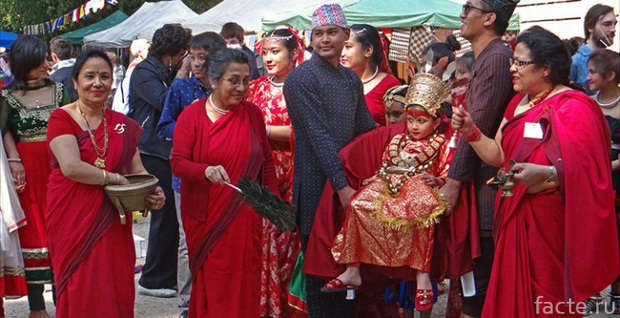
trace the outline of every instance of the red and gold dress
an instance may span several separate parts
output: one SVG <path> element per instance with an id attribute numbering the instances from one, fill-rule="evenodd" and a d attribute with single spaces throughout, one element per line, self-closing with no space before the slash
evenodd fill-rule
<path id="1" fill-rule="evenodd" d="M 50 258 L 45 235 L 46 224 L 44 217 L 47 204 L 47 183 L 51 171 L 50 164 L 50 157 L 46 135 L 48 127 L 48 120 L 52 111 L 65 104 L 69 103 L 69 98 L 61 84 L 54 83 L 50 86 L 29 92 L 24 95 L 6 90 L 1 91 L 0 108 L 8 109 L 7 123 L 0 123 L 0 126 L 7 125 L 7 132 L 12 133 L 26 173 L 26 186 L 24 191 L 18 195 L 27 220 L 27 225 L 19 229 L 19 236 L 24 260 L 26 281 L 30 284 L 47 284 L 52 283 L 52 273 L 50 265 Z M 41 105 L 37 105 L 39 100 L 50 100 Z M 36 99 L 37 106 L 29 106 L 36 103 L 32 99 Z"/>
<path id="2" fill-rule="evenodd" d="M 435 226 L 445 209 L 445 204 L 438 196 L 437 192 L 416 176 L 422 172 L 439 177 L 447 176 L 449 165 L 449 148 L 443 134 L 423 140 L 412 140 L 406 133 L 397 135 L 391 140 L 383 155 L 383 168 L 359 191 L 352 198 L 344 225 L 335 239 L 332 252 L 336 261 L 342 264 L 357 263 L 359 262 L 388 267 L 400 267 L 405 266 L 426 272 L 430 271 L 433 249 Z M 383 172 L 396 167 L 402 169 L 401 174 Z M 413 173 L 402 173 L 406 169 L 412 169 Z"/>
<path id="3" fill-rule="evenodd" d="M 299 238 L 297 233 L 279 231 L 269 220 L 263 219 L 262 224 L 262 255 L 260 317 L 289 317 L 287 296 L 289 284 L 300 248 Z M 262 113 L 266 125 L 275 126 L 282 126 L 291 125 L 282 91 L 282 84 L 273 83 L 268 76 L 264 76 L 254 81 L 247 92 L 246 99 L 258 106 Z M 278 182 L 279 194 L 282 199 L 290 201 L 292 196 L 292 190 L 293 156 L 290 142 L 269 140 L 273 155 L 275 172 Z"/>

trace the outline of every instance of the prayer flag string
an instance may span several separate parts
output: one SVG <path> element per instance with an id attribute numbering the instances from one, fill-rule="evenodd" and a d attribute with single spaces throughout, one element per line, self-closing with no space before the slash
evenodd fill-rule
<path id="1" fill-rule="evenodd" d="M 84 20 L 89 13 L 94 13 L 104 8 L 106 4 L 112 5 L 114 6 L 118 4 L 118 0 L 89 0 L 89 1 L 59 17 L 45 22 L 33 25 L 28 25 L 23 27 L 22 30 L 24 34 L 35 35 L 47 34 L 52 33 L 64 25 L 68 25 L 72 22 L 77 24 L 79 20 Z"/>

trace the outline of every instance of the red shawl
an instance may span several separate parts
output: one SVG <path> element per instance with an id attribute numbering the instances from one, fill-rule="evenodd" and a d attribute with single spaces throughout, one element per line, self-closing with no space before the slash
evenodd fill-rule
<path id="1" fill-rule="evenodd" d="M 456 277 L 472 269 L 472 259 L 479 255 L 477 240 L 477 220 L 474 213 L 466 213 L 473 205 L 475 213 L 475 205 L 472 199 L 473 195 L 468 188 L 462 191 L 460 198 L 462 209 L 447 218 L 443 218 L 440 224 L 436 228 L 434 255 L 432 261 L 432 275 L 434 279 L 439 280 L 446 276 Z M 333 189 L 331 185 L 327 180 L 317 211 L 306 251 L 303 272 L 307 274 L 328 278 L 336 277 L 345 270 L 344 265 L 336 263 L 331 252 L 331 248 L 335 237 L 342 226 L 344 220 L 345 212 L 341 207 L 337 194 Z M 401 133 L 406 129 L 405 122 L 387 127 L 381 127 L 358 137 L 341 150 L 339 154 L 343 162 L 344 171 L 350 185 L 355 189 L 360 189 L 363 181 L 375 174 L 382 163 L 382 155 L 385 148 L 394 135 Z M 414 273 L 407 267 L 403 267 L 398 270 L 363 264 L 364 266 L 391 276 L 411 281 Z M 472 233 L 475 239 L 471 240 Z"/>
<path id="2" fill-rule="evenodd" d="M 271 192 L 278 193 L 273 166 L 273 161 L 260 111 L 254 104 L 244 102 L 233 108 L 231 112 L 214 122 L 207 117 L 205 109 L 206 98 L 194 103 L 186 108 L 178 121 L 179 124 L 174 133 L 174 147 L 171 161 L 174 174 L 182 179 L 181 194 L 183 198 L 181 205 L 182 212 L 204 223 L 204 232 L 208 234 L 225 211 L 239 209 L 242 205 L 241 197 L 230 188 L 212 184 L 205 178 L 204 171 L 210 165 L 223 165 L 234 185 L 241 176 L 248 176 L 269 186 Z M 258 175 L 262 168 L 262 175 Z M 224 231 L 225 227 L 218 230 Z M 225 213 L 229 216 L 233 213 Z"/>
<path id="3" fill-rule="evenodd" d="M 52 167 L 48 187 L 48 205 L 46 213 L 46 234 L 51 255 L 55 281 L 57 288 L 57 316 L 77 314 L 85 315 L 87 311 L 100 313 L 109 317 L 127 316 L 127 306 L 133 314 L 133 269 L 135 258 L 131 228 L 131 213 L 127 213 L 128 223 L 121 226 L 117 210 L 105 194 L 101 186 L 79 183 L 64 176 L 56 158 L 52 156 Z M 108 128 L 109 142 L 105 160 L 106 170 L 113 173 L 128 174 L 141 132 L 137 123 L 118 112 L 105 111 Z M 76 121 L 63 109 L 57 109 L 50 115 L 47 137 L 50 141 L 59 136 L 72 134 L 76 137 L 82 161 L 93 164 L 97 157 L 88 133 L 82 130 Z M 94 133 L 99 145 L 103 144 L 103 120 Z M 90 289 L 93 285 L 88 286 L 87 282 L 99 284 L 95 295 Z M 101 259 L 109 265 L 101 264 Z M 80 281 L 85 278 L 90 281 Z"/>
<path id="4" fill-rule="evenodd" d="M 536 107 L 513 117 L 514 110 L 523 97 L 522 93 L 514 97 L 506 112 L 507 121 L 502 132 L 502 145 L 507 163 L 511 159 L 545 165 L 553 164 L 557 169 L 560 187 L 534 194 L 526 194 L 526 187 L 517 183 L 513 191 L 515 196 L 506 198 L 498 197 L 496 204 L 495 226 L 496 252 L 482 317 L 536 317 L 536 301 L 539 300 L 538 313 L 542 313 L 543 306 L 569 301 L 579 302 L 602 290 L 619 275 L 619 258 L 609 159 L 610 137 L 603 115 L 595 103 L 582 92 L 566 91 L 553 96 Z M 525 122 L 541 123 L 544 139 L 523 138 Z M 571 309 L 560 303 L 559 309 L 567 312 L 576 310 L 574 302 Z"/>
<path id="5" fill-rule="evenodd" d="M 241 198 L 233 189 L 208 182 L 203 174 L 208 165 L 222 165 L 234 185 L 244 175 L 269 186 L 271 191 L 278 193 L 273 164 L 273 160 L 260 110 L 254 104 L 243 102 L 235 107 L 228 113 L 214 122 L 209 119 L 205 110 L 205 98 L 187 107 L 180 116 L 174 134 L 174 146 L 171 160 L 174 174 L 181 178 L 181 207 L 184 227 L 186 232 L 189 258 L 193 284 L 189 316 L 256 316 L 258 311 L 260 260 L 260 235 L 261 219 Z M 244 306 L 231 306 L 242 298 L 246 300 Z"/>
<path id="6" fill-rule="evenodd" d="M 344 221 L 345 212 L 342 208 L 337 194 L 328 179 L 318 206 L 305 254 L 303 272 L 307 274 L 329 278 L 336 277 L 345 270 L 344 266 L 335 262 L 331 252 L 332 244 Z M 364 180 L 373 176 L 381 165 L 383 151 L 394 135 L 401 133 L 405 130 L 405 124 L 401 123 L 392 126 L 379 128 L 364 134 L 356 138 L 339 152 L 347 180 L 353 189 L 360 189 Z"/>

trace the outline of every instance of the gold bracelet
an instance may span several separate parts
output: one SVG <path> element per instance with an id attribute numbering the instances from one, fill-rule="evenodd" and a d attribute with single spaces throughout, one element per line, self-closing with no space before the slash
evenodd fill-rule
<path id="1" fill-rule="evenodd" d="M 120 174 L 116 173 L 117 184 L 120 184 Z"/>
<path id="2" fill-rule="evenodd" d="M 23 161 L 19 158 L 7 158 L 7 162 L 20 162 Z"/>
<path id="3" fill-rule="evenodd" d="M 101 169 L 102 173 L 102 177 L 103 177 L 102 181 L 101 186 L 103 186 L 107 185 L 108 182 L 107 178 L 107 174 L 105 170 L 103 169 Z"/>

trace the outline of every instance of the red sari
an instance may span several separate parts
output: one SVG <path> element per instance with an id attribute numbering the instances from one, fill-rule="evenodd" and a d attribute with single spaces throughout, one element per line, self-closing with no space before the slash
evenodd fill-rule
<path id="1" fill-rule="evenodd" d="M 47 242 L 51 253 L 56 287 L 56 317 L 86 317 L 93 314 L 99 317 L 134 317 L 134 276 L 135 252 L 132 234 L 132 213 L 126 213 L 127 223 L 121 226 L 118 212 L 99 185 L 90 185 L 77 182 L 64 176 L 56 158 L 52 156 L 52 169 L 48 185 L 48 207 L 45 214 Z M 130 170 L 133 156 L 137 150 L 137 144 L 142 130 L 137 123 L 120 113 L 108 110 L 105 114 L 108 127 L 109 142 L 105 160 L 106 170 L 112 173 L 127 174 Z M 66 135 L 75 136 L 79 147 L 81 160 L 92 165 L 97 157 L 88 133 L 63 109 L 56 109 L 50 117 L 47 135 L 50 141 L 59 136 Z M 94 132 L 98 145 L 103 145 L 103 121 Z"/>
<path id="2" fill-rule="evenodd" d="M 506 111 L 507 122 L 502 131 L 502 144 L 508 168 L 508 160 L 556 166 L 560 187 L 533 194 L 526 194 L 527 187 L 516 182 L 513 197 L 497 198 L 494 230 L 496 245 L 495 256 L 482 317 L 512 317 L 516 318 L 545 317 L 581 317 L 575 304 L 602 290 L 618 276 L 619 261 L 613 200 L 614 194 L 611 187 L 609 158 L 610 138 L 602 113 L 595 103 L 582 92 L 568 91 L 559 93 L 524 113 L 514 116 L 515 109 L 524 96 L 520 94 L 514 97 Z M 544 139 L 524 138 L 525 123 L 541 123 Z"/>
<path id="3" fill-rule="evenodd" d="M 180 116 L 174 134 L 172 161 L 173 173 L 181 178 L 181 208 L 184 228 L 186 232 L 192 284 L 189 312 L 189 317 L 257 317 L 259 313 L 261 253 L 260 244 L 262 218 L 240 199 L 242 198 L 232 189 L 208 182 L 203 174 L 208 165 L 223 165 L 233 184 L 243 175 L 268 185 L 272 192 L 278 193 L 273 166 L 273 158 L 267 139 L 262 116 L 259 109 L 251 103 L 243 102 L 213 123 L 207 115 L 205 108 L 206 98 L 189 105 Z"/>
<path id="4" fill-rule="evenodd" d="M 277 318 L 289 316 L 288 293 L 289 285 L 300 248 L 298 232 L 282 232 L 270 222 L 264 218 L 261 233 L 262 257 L 261 284 L 260 317 L 272 317 Z M 258 106 L 262 113 L 266 125 L 276 126 L 286 126 L 291 124 L 282 90 L 282 84 L 273 83 L 266 75 L 253 81 L 246 95 L 246 100 Z M 276 176 L 278 182 L 279 196 L 290 202 L 292 195 L 292 187 L 293 157 L 290 141 L 269 141 L 272 151 Z"/>

